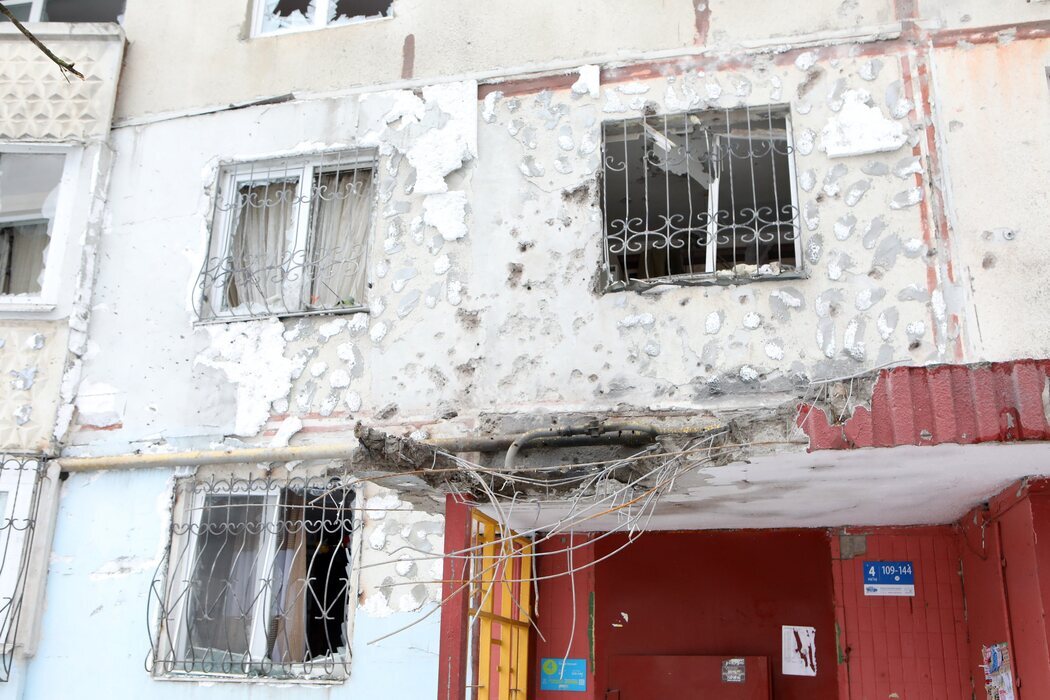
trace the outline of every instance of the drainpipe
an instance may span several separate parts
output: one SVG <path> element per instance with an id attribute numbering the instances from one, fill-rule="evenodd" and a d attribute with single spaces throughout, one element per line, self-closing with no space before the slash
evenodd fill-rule
<path id="1" fill-rule="evenodd" d="M 513 471 L 518 453 L 528 445 L 537 446 L 543 441 L 549 439 L 572 439 L 578 436 L 585 436 L 600 439 L 605 438 L 604 442 L 596 442 L 590 444 L 623 444 L 624 438 L 643 439 L 645 444 L 654 442 L 659 433 L 653 427 L 639 425 L 611 423 L 613 424 L 591 424 L 580 427 L 573 427 L 557 429 L 541 429 L 528 432 L 517 437 L 507 449 L 504 466 L 506 471 Z M 563 446 L 560 442 L 557 446 Z"/>
<path id="2" fill-rule="evenodd" d="M 53 460 L 64 472 L 81 472 L 101 470 L 299 461 L 327 459 L 349 459 L 359 447 L 358 443 L 339 442 L 326 444 L 279 447 L 239 448 L 144 454 L 130 454 L 96 457 L 61 457 Z M 508 464 L 512 465 L 517 454 L 525 445 L 533 448 L 548 447 L 577 447 L 603 445 L 642 445 L 652 443 L 658 434 L 671 432 L 697 434 L 704 432 L 710 428 L 685 431 L 675 430 L 659 430 L 651 426 L 620 424 L 589 424 L 584 426 L 481 437 L 440 438 L 421 441 L 436 450 L 450 453 L 481 452 L 492 453 L 508 449 Z"/>

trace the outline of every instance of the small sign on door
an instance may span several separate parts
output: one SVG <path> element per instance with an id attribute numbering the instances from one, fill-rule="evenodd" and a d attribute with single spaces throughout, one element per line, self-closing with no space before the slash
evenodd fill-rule
<path id="1" fill-rule="evenodd" d="M 815 640 L 815 628 L 811 627 L 793 626 L 784 625 L 782 629 L 782 671 L 783 675 L 802 676 L 817 676 Z"/>
<path id="2" fill-rule="evenodd" d="M 587 660 L 582 658 L 577 659 L 543 658 L 541 664 L 540 689 L 546 691 L 586 692 L 587 688 Z"/>
<path id="3" fill-rule="evenodd" d="M 746 660 L 743 658 L 731 658 L 722 661 L 721 677 L 723 683 L 739 683 L 741 684 L 746 682 Z"/>
<path id="4" fill-rule="evenodd" d="M 914 596 L 915 592 L 913 563 L 909 561 L 863 561 L 864 580 L 863 589 L 865 596 Z"/>

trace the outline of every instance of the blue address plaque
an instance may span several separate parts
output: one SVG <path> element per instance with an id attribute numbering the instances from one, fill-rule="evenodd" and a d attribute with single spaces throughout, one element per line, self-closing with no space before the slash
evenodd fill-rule
<path id="1" fill-rule="evenodd" d="M 915 596 L 914 567 L 912 561 L 863 561 L 864 589 L 864 596 L 882 596 L 911 597 Z"/>
<path id="2" fill-rule="evenodd" d="M 587 692 L 587 659 L 542 658 L 541 663 L 540 690 L 547 691 Z"/>

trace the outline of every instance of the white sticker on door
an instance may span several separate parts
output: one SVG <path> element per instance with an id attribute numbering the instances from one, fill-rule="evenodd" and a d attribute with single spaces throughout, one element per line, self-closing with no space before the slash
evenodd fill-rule
<path id="1" fill-rule="evenodd" d="M 816 676 L 817 672 L 816 661 L 815 636 L 815 628 L 811 627 L 793 626 L 784 625 L 782 629 L 782 671 L 783 675 L 804 676 Z"/>

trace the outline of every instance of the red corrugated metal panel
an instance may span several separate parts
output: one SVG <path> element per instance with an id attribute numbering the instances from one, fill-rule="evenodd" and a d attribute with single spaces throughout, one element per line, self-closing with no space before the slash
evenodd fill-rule
<path id="1" fill-rule="evenodd" d="M 886 447 L 906 445 L 966 444 L 1050 439 L 1050 430 L 1044 398 L 1050 373 L 1050 360 L 1023 360 L 1014 362 L 973 365 L 950 365 L 926 367 L 901 367 L 884 370 L 878 376 L 869 409 L 859 408 L 842 424 L 831 424 L 824 410 L 810 405 L 801 406 L 799 425 L 810 438 L 810 449 L 847 449 L 857 447 Z"/>
<path id="2" fill-rule="evenodd" d="M 965 664 L 967 645 L 962 583 L 959 574 L 959 553 L 957 537 L 950 526 L 896 530 L 880 528 L 867 531 L 865 554 L 849 559 L 841 559 L 837 540 L 832 542 L 833 574 L 835 579 L 837 624 L 840 634 L 838 642 L 844 663 L 839 666 L 840 697 L 861 700 L 869 698 L 899 698 L 911 700 L 969 700 L 971 693 L 969 671 Z M 903 560 L 914 562 L 916 578 L 915 597 L 868 597 L 863 594 L 862 564 L 864 560 Z"/>

